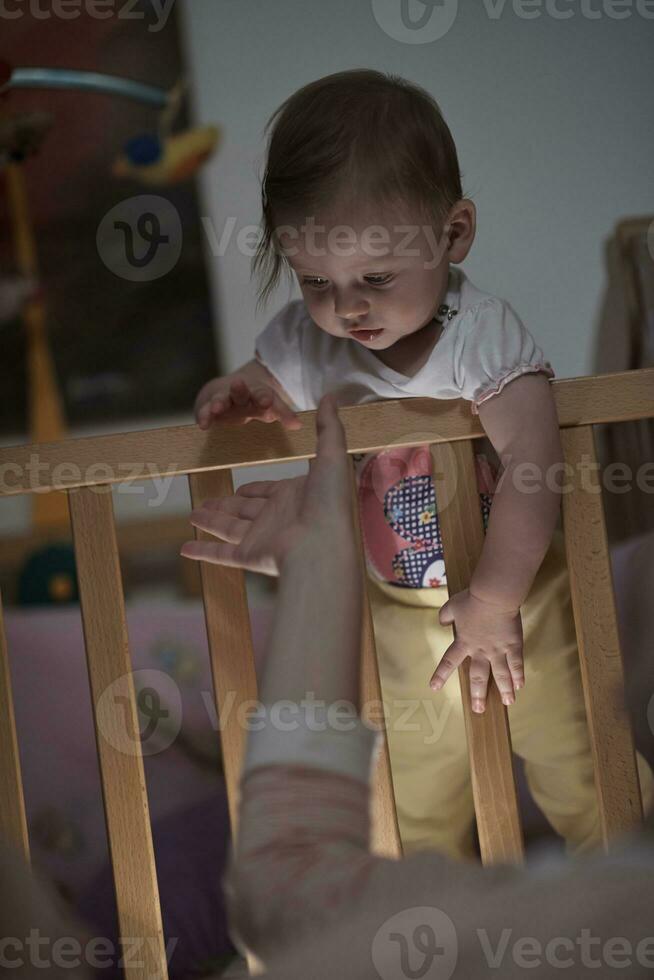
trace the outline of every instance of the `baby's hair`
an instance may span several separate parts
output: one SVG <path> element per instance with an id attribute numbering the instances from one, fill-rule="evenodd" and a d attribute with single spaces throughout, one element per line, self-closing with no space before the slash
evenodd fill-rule
<path id="1" fill-rule="evenodd" d="M 454 140 L 435 100 L 421 87 L 401 77 L 369 69 L 355 69 L 332 74 L 309 83 L 291 95 L 269 118 L 264 132 L 271 130 L 262 185 L 262 232 L 252 265 L 260 281 L 257 308 L 265 304 L 284 270 L 292 280 L 292 270 L 277 244 L 276 226 L 294 221 L 300 222 L 323 211 L 385 207 L 406 218 L 409 209 L 439 230 L 450 208 L 463 197 L 460 171 Z"/>

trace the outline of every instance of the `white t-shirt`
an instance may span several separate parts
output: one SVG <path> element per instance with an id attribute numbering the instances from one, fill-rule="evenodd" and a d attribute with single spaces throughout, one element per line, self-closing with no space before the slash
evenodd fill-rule
<path id="1" fill-rule="evenodd" d="M 338 338 L 326 333 L 313 322 L 302 299 L 289 302 L 269 323 L 256 340 L 256 356 L 279 381 L 299 411 L 315 409 L 325 391 L 335 392 L 341 406 L 410 396 L 470 400 L 472 415 L 478 415 L 478 405 L 499 392 L 508 382 L 527 372 L 542 372 L 553 378 L 554 370 L 508 302 L 477 289 L 460 268 L 450 268 L 447 293 L 437 317 L 444 327 L 424 366 L 411 378 L 383 364 L 370 349 L 349 338 Z M 403 588 L 433 588 L 446 585 L 445 564 L 430 456 L 426 445 L 353 455 L 358 486 L 360 518 L 367 567 L 375 579 Z M 498 467 L 477 451 L 475 455 L 482 522 L 487 526 Z"/>
<path id="2" fill-rule="evenodd" d="M 478 415 L 478 404 L 501 391 L 506 383 L 527 372 L 543 372 L 554 378 L 554 371 L 522 322 L 508 302 L 480 290 L 472 284 L 461 268 L 451 266 L 445 303 L 450 309 L 450 315 L 443 318 L 443 330 L 427 361 L 412 378 L 387 366 L 368 348 L 351 339 L 334 337 L 319 328 L 310 317 L 303 299 L 292 300 L 272 319 L 256 339 L 255 355 L 280 382 L 299 411 L 315 409 L 324 393 L 337 391 L 339 404 L 358 404 L 387 398 L 416 397 L 470 400 L 472 415 Z"/>

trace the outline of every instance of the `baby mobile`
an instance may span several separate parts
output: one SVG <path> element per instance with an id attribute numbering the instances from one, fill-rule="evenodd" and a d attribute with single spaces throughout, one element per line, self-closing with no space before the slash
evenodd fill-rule
<path id="1" fill-rule="evenodd" d="M 111 167 L 113 177 L 137 179 L 148 187 L 166 187 L 191 178 L 214 152 L 222 132 L 218 126 L 208 125 L 173 132 L 187 85 L 182 78 L 168 91 L 118 76 L 86 71 L 37 67 L 21 68 L 0 60 L 0 176 L 4 177 L 16 268 L 22 284 L 33 284 L 20 311 L 26 338 L 28 409 L 28 438 L 31 443 L 58 442 L 66 437 L 66 420 L 47 334 L 47 312 L 43 294 L 36 289 L 39 275 L 37 253 L 24 172 L 27 159 L 42 151 L 42 144 L 55 119 L 48 113 L 11 111 L 11 90 L 23 88 L 54 89 L 100 93 L 131 99 L 152 107 L 156 112 L 156 124 L 150 132 L 135 134 L 121 149 Z M 52 537 L 61 536 L 68 530 L 68 510 L 65 492 L 31 495 L 33 529 L 51 542 L 29 554 L 21 570 L 18 591 L 18 603 L 77 602 L 78 595 L 73 552 L 69 543 L 52 543 Z M 20 293 L 20 284 L 5 284 L 5 295 Z"/>

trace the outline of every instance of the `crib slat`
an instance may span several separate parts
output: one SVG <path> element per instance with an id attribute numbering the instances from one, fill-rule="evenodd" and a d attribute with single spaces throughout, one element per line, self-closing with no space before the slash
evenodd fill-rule
<path id="1" fill-rule="evenodd" d="M 592 425 L 561 430 L 563 450 L 569 472 L 565 481 L 575 489 L 563 493 L 563 526 L 587 717 L 592 747 L 602 832 L 605 849 L 613 837 L 634 828 L 642 821 L 642 804 L 631 725 L 623 700 L 624 674 L 617 622 L 612 574 L 597 465 L 596 450 Z"/>
<path id="2" fill-rule="evenodd" d="M 388 742 L 384 731 L 376 766 L 372 777 L 371 796 L 371 848 L 375 854 L 398 859 L 403 854 L 397 817 Z M 382 701 L 381 684 L 374 635 L 374 630 L 367 590 L 367 578 L 361 532 L 356 477 L 353 462 L 351 460 L 351 474 L 353 505 L 353 520 L 359 551 L 363 581 L 363 601 L 360 688 L 363 719 L 373 723 L 379 720 L 379 713 L 367 711 L 365 705 L 380 705 Z"/>
<path id="3" fill-rule="evenodd" d="M 2 600 L 0 595 L 0 838 L 23 854 L 25 860 L 30 861 L 29 841 L 21 774 L 20 760 L 15 722 L 8 652 L 4 627 Z"/>
<path id="4" fill-rule="evenodd" d="M 124 949 L 127 980 L 145 980 L 154 976 L 164 979 L 168 976 L 152 838 L 126 622 L 123 592 L 110 487 L 69 491 L 69 504 L 80 596 L 80 602 L 90 683 L 108 837 L 114 876 L 120 935 L 134 945 Z"/>
<path id="5" fill-rule="evenodd" d="M 200 561 L 200 571 L 215 701 L 218 715 L 224 772 L 233 838 L 236 836 L 240 777 L 247 738 L 246 724 L 239 711 L 240 704 L 257 699 L 257 683 L 244 571 Z M 232 470 L 212 470 L 188 475 L 192 506 L 197 509 L 206 498 L 230 496 L 234 491 Z M 193 527 L 198 540 L 216 540 L 208 533 Z"/>
<path id="6" fill-rule="evenodd" d="M 470 662 L 467 658 L 459 669 L 459 673 L 471 769 L 473 795 L 483 864 L 509 862 L 521 863 L 524 853 L 521 819 L 518 807 L 507 710 L 501 701 L 498 689 L 491 675 L 486 710 L 482 715 L 472 712 L 469 680 Z M 474 462 L 473 446 L 471 441 L 431 445 L 434 480 L 445 558 L 448 591 L 451 596 L 468 587 L 483 547 L 484 533 Z"/>

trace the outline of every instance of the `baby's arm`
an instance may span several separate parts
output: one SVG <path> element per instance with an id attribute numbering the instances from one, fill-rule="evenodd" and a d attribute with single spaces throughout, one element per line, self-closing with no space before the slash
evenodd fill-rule
<path id="1" fill-rule="evenodd" d="M 560 494 L 554 483 L 554 465 L 563 461 L 563 456 L 556 406 L 549 381 L 543 373 L 529 373 L 519 377 L 505 386 L 501 392 L 479 404 L 479 418 L 500 459 L 502 466 L 499 484 L 494 496 L 482 553 L 470 583 L 470 592 L 479 598 L 507 609 L 518 609 L 527 597 L 536 574 L 549 547 L 559 514 Z"/>
<path id="2" fill-rule="evenodd" d="M 517 378 L 479 406 L 480 420 L 500 459 L 502 467 L 499 484 L 495 493 L 481 555 L 467 589 L 453 595 L 439 610 L 439 624 L 455 626 L 454 642 L 446 650 L 429 683 L 437 691 L 466 657 L 470 657 L 470 690 L 473 711 L 485 711 L 488 682 L 491 670 L 505 706 L 514 704 L 516 690 L 524 686 L 523 638 L 520 608 L 527 596 L 550 543 L 559 512 L 559 491 L 552 484 L 553 466 L 563 458 L 556 409 L 549 383 L 542 373 L 528 373 Z"/>

